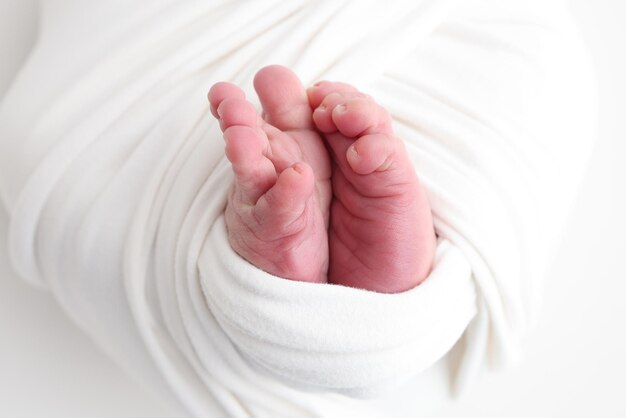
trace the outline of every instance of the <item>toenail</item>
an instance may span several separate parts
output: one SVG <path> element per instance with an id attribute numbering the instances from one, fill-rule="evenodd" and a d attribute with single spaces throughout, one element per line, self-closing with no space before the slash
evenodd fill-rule
<path id="1" fill-rule="evenodd" d="M 347 110 L 347 106 L 344 104 L 340 104 L 342 105 L 338 105 L 335 109 L 336 112 L 341 113 L 345 112 Z"/>
<path id="2" fill-rule="evenodd" d="M 326 105 L 321 105 L 315 110 L 325 111 L 327 109 Z"/>
<path id="3" fill-rule="evenodd" d="M 295 171 L 299 174 L 302 174 L 303 172 L 303 168 L 300 163 L 295 163 L 292 167 L 294 171 Z"/>
<path id="4" fill-rule="evenodd" d="M 359 158 L 358 152 L 357 151 L 355 145 L 353 145 L 349 147 L 348 152 L 349 153 L 351 158 L 353 161 L 358 158 Z"/>

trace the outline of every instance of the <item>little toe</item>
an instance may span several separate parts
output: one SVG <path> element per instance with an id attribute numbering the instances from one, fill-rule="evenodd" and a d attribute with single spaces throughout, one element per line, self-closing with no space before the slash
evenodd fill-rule
<path id="1" fill-rule="evenodd" d="M 264 119 L 269 123 L 279 129 L 285 131 L 300 129 L 311 129 L 313 125 L 310 108 L 306 92 L 299 79 L 292 71 L 285 67 L 275 65 L 262 68 L 254 77 L 254 86 L 262 105 Z"/>
<path id="2" fill-rule="evenodd" d="M 219 119 L 219 116 L 217 112 L 217 109 L 222 101 L 227 98 L 245 99 L 245 93 L 237 86 L 231 83 L 223 82 L 218 82 L 212 86 L 208 93 L 208 99 L 210 104 L 210 108 L 211 112 L 215 118 Z"/>

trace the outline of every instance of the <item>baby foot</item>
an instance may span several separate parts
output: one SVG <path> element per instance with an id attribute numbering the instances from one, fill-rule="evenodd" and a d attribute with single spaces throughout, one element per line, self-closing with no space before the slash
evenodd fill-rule
<path id="1" fill-rule="evenodd" d="M 226 155 L 232 164 L 235 180 L 229 194 L 225 217 L 231 246 L 240 255 L 256 266 L 274 275 L 298 281 L 326 282 L 328 263 L 328 241 L 327 232 L 330 197 L 330 160 L 322 139 L 315 129 L 306 93 L 297 77 L 285 67 L 273 66 L 259 70 L 253 83 L 263 108 L 263 117 L 258 115 L 253 105 L 246 100 L 242 90 L 230 83 L 216 83 L 208 93 L 212 113 L 219 121 L 226 144 Z"/>
<path id="2" fill-rule="evenodd" d="M 432 265 L 436 243 L 431 212 L 426 196 L 402 142 L 394 135 L 389 114 L 368 96 L 359 92 L 353 87 L 342 83 L 322 82 L 307 90 L 315 125 L 323 135 L 330 149 L 333 166 L 332 182 L 333 200 L 331 206 L 329 237 L 330 262 L 328 276 L 328 282 L 388 293 L 398 292 L 411 289 L 427 277 Z"/>

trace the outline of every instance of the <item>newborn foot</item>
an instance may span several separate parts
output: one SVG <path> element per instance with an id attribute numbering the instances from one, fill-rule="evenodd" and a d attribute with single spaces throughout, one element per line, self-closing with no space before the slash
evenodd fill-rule
<path id="1" fill-rule="evenodd" d="M 208 95 L 213 115 L 219 120 L 226 144 L 226 155 L 232 164 L 235 180 L 229 194 L 225 217 L 231 246 L 240 255 L 256 266 L 274 275 L 293 280 L 312 282 L 326 282 L 328 263 L 328 241 L 327 232 L 330 197 L 330 160 L 322 138 L 315 129 L 306 92 L 297 77 L 284 67 L 272 66 L 259 70 L 253 83 L 263 108 L 263 117 L 258 115 L 253 105 L 246 100 L 242 90 L 230 83 L 218 83 L 211 88 Z"/>
<path id="2" fill-rule="evenodd" d="M 333 198 L 331 206 L 329 237 L 330 262 L 328 276 L 328 282 L 388 293 L 398 292 L 411 289 L 427 277 L 432 265 L 436 243 L 431 212 L 426 196 L 402 142 L 393 133 L 390 116 L 368 96 L 343 83 L 322 82 L 307 90 L 315 124 L 323 135 L 330 149 L 333 165 L 332 184 Z"/>

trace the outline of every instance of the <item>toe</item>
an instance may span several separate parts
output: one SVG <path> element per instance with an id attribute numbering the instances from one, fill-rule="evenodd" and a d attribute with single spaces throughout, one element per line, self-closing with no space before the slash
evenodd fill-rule
<path id="1" fill-rule="evenodd" d="M 262 194 L 271 188 L 276 180 L 276 173 L 272 162 L 265 156 L 266 152 L 265 148 L 266 138 L 262 138 L 262 133 L 257 129 L 241 125 L 234 125 L 224 130 L 224 138 L 226 142 L 226 155 L 231 163 L 235 177 L 235 190 L 239 193 L 237 197 L 243 204 L 254 205 Z"/>
<path id="2" fill-rule="evenodd" d="M 338 130 L 336 125 L 332 118 L 332 114 L 335 108 L 344 104 L 351 99 L 362 96 L 362 94 L 357 92 L 332 92 L 325 96 L 319 105 L 313 110 L 313 120 L 316 127 L 320 132 L 328 134 L 335 132 Z"/>
<path id="3" fill-rule="evenodd" d="M 317 108 L 327 96 L 333 93 L 347 93 L 349 94 L 358 93 L 358 90 L 354 87 L 346 83 L 326 81 L 320 81 L 307 89 L 307 93 L 310 106 L 313 109 Z"/>
<path id="4" fill-rule="evenodd" d="M 212 86 L 208 93 L 208 99 L 210 103 L 211 114 L 212 113 L 214 117 L 219 118 L 217 111 L 217 109 L 223 100 L 229 98 L 245 99 L 245 94 L 240 88 L 235 85 L 231 83 L 223 82 L 219 82 Z"/>
<path id="5" fill-rule="evenodd" d="M 327 134 L 339 131 L 344 136 L 351 138 L 370 133 L 391 133 L 391 120 L 388 113 L 369 96 L 357 91 L 345 91 L 341 92 L 333 92 L 327 95 L 315 109 L 313 113 L 313 119 L 318 131 Z"/>
<path id="6" fill-rule="evenodd" d="M 312 168 L 305 163 L 299 162 L 281 172 L 273 187 L 260 197 L 254 209 L 257 219 L 263 219 L 268 231 L 282 236 L 289 235 L 299 232 L 306 222 L 305 214 L 307 203 L 313 195 L 314 187 L 314 176 Z"/>
<path id="7" fill-rule="evenodd" d="M 365 175 L 375 172 L 380 172 L 389 170 L 400 156 L 404 155 L 403 150 L 403 145 L 400 140 L 392 136 L 381 134 L 371 134 L 362 136 L 349 147 L 346 152 L 346 159 L 354 172 L 358 174 Z"/>
<path id="8" fill-rule="evenodd" d="M 247 126 L 255 129 L 258 126 L 259 116 L 256 110 L 252 104 L 246 100 L 241 98 L 226 98 L 220 102 L 216 110 L 222 131 L 224 131 L 232 126 L 239 125 Z"/>
<path id="9" fill-rule="evenodd" d="M 339 132 L 345 136 L 350 137 L 355 137 L 367 134 L 381 133 L 382 134 L 392 134 L 391 123 L 390 117 L 386 110 L 377 104 L 369 97 L 355 97 L 335 107 L 331 114 L 333 122 Z"/>
<path id="10" fill-rule="evenodd" d="M 315 109 L 312 116 L 316 128 L 323 133 L 328 134 L 338 131 L 332 119 L 332 112 L 334 108 L 342 102 L 342 96 L 338 93 L 331 93 L 325 97 L 325 98 Z"/>
<path id="11" fill-rule="evenodd" d="M 255 75 L 254 86 L 262 105 L 265 120 L 277 128 L 284 131 L 299 129 L 311 129 L 313 125 L 311 117 L 311 110 L 305 90 L 297 76 L 290 70 L 285 67 L 274 65 L 262 69 Z"/>

